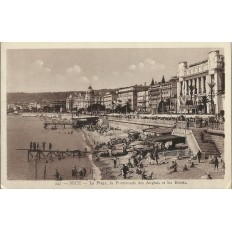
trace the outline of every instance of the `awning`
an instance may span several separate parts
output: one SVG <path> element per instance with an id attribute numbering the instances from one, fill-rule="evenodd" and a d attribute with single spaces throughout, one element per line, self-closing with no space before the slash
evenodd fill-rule
<path id="1" fill-rule="evenodd" d="M 148 141 L 152 142 L 163 142 L 174 141 L 180 143 L 185 141 L 185 138 L 180 136 L 172 135 L 166 135 L 162 136 L 159 136 L 155 138 L 152 138 L 154 139 Z"/>
<path id="2" fill-rule="evenodd" d="M 153 128 L 148 128 L 143 130 L 143 132 L 152 133 L 168 134 L 171 134 L 173 129 L 172 128 L 162 127 L 157 127 Z"/>

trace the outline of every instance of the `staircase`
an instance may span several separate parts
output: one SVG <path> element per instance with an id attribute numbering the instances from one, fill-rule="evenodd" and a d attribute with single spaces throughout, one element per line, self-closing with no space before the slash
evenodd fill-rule
<path id="1" fill-rule="evenodd" d="M 212 139 L 218 148 L 218 149 L 222 155 L 223 152 L 224 154 L 224 140 L 223 136 L 215 135 L 211 134 Z"/>
<path id="2" fill-rule="evenodd" d="M 202 152 L 204 153 L 206 157 L 212 156 L 220 156 L 221 154 L 218 148 L 215 143 L 212 139 L 211 135 L 208 133 L 207 133 L 201 129 L 192 129 L 193 135 L 194 135 L 199 147 L 200 147 L 201 151 Z M 204 133 L 204 142 L 202 141 L 201 136 L 201 131 L 205 132 Z"/>

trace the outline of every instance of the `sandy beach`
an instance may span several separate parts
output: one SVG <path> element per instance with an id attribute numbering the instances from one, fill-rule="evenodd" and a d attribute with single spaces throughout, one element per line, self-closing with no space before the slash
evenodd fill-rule
<path id="1" fill-rule="evenodd" d="M 165 156 L 167 157 L 159 156 L 159 166 L 154 161 L 150 162 L 153 164 L 148 163 L 151 161 L 147 158 L 143 159 L 143 168 L 148 175 L 153 173 L 153 179 L 200 179 L 208 173 L 212 176 L 213 179 L 223 179 L 224 177 L 225 170 L 221 168 L 219 164 L 219 170 L 214 170 L 214 165 L 209 163 L 208 164 L 208 160 L 201 160 L 201 164 L 196 160 L 194 161 L 195 167 L 191 169 L 188 159 L 178 160 L 176 161 L 178 165 L 177 172 L 170 173 L 169 167 L 172 165 L 172 161 L 175 160 L 173 156 Z M 100 169 L 102 173 L 102 179 L 108 180 L 113 179 L 123 179 L 121 169 L 123 164 L 127 164 L 129 160 L 133 154 L 130 152 L 126 155 L 118 157 L 118 164 L 116 168 L 114 168 L 113 157 L 100 157 L 100 161 L 94 161 L 95 163 Z M 84 130 L 92 147 L 94 146 L 94 141 L 99 143 L 106 142 L 110 141 L 110 138 L 115 138 L 120 137 L 120 134 L 125 134 L 125 131 L 135 128 L 129 124 L 122 124 L 121 130 L 112 130 L 104 134 L 100 134 L 95 131 Z M 130 168 L 130 172 L 127 177 L 127 179 L 136 180 L 141 179 L 141 175 L 136 173 L 136 168 Z M 189 171 L 183 171 L 183 167 L 187 165 Z M 119 124 L 116 125 L 119 127 Z M 95 157 L 95 155 L 92 156 Z"/>

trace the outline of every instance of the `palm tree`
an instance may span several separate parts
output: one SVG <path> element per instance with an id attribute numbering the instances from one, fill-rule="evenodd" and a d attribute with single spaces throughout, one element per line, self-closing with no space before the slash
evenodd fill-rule
<path id="1" fill-rule="evenodd" d="M 205 114 L 207 114 L 207 103 L 211 102 L 210 101 L 210 98 L 209 100 L 207 96 L 203 96 L 199 99 L 199 103 L 202 104 L 203 104 L 205 110 Z"/>
<path id="2" fill-rule="evenodd" d="M 129 98 L 123 107 L 124 110 L 125 108 L 125 111 L 126 115 L 128 111 L 130 113 L 132 110 L 131 104 L 132 100 L 130 99 Z"/>
<path id="3" fill-rule="evenodd" d="M 190 92 L 191 101 L 192 103 L 193 91 L 195 88 L 195 86 L 191 83 L 189 86 Z"/>
<path id="4" fill-rule="evenodd" d="M 213 100 L 214 86 L 217 84 L 214 82 L 210 82 L 212 83 L 208 83 L 209 89 L 210 87 L 210 95 L 211 109 L 211 114 L 215 113 L 214 112 L 214 108 L 213 104 L 214 104 Z"/>

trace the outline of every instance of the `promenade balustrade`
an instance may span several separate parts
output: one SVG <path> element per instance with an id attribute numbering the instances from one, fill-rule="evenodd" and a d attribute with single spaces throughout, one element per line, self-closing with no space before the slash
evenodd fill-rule
<path id="1" fill-rule="evenodd" d="M 193 115 L 189 115 L 181 116 L 184 118 L 181 120 L 179 119 L 180 115 L 179 116 L 175 115 L 174 116 L 168 115 L 125 115 L 119 114 L 117 115 L 113 115 L 109 116 L 109 119 L 114 119 L 120 121 L 125 121 L 146 124 L 163 125 L 176 126 L 176 128 L 184 129 L 187 128 L 197 128 L 219 130 L 224 130 L 224 123 L 221 119 L 220 121 L 215 119 L 212 115 L 203 115 L 199 116 Z M 185 119 L 186 116 L 186 121 Z"/>

